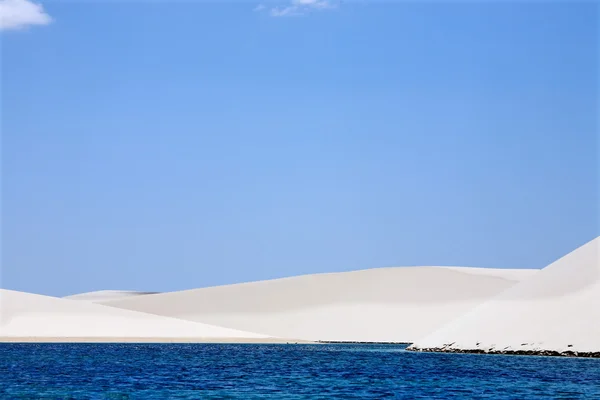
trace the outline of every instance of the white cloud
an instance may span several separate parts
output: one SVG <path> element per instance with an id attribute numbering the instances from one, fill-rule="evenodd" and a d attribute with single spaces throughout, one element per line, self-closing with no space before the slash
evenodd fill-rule
<path id="1" fill-rule="evenodd" d="M 45 12 L 42 5 L 28 0 L 0 0 L 0 30 L 21 29 L 33 25 L 46 25 L 52 22 L 52 18 Z"/>
<path id="2" fill-rule="evenodd" d="M 298 8 L 299 7 L 297 7 L 293 5 L 289 5 L 291 6 L 279 7 L 273 7 L 269 12 L 271 16 L 276 17 L 289 16 L 300 15 L 302 14 Z"/>
<path id="3" fill-rule="evenodd" d="M 290 16 L 303 15 L 316 10 L 332 9 L 337 7 L 337 4 L 333 3 L 332 0 L 293 0 L 285 6 L 274 7 L 269 10 L 269 14 L 274 17 L 281 17 Z"/>
<path id="4" fill-rule="evenodd" d="M 316 8 L 330 8 L 332 5 L 329 1 L 325 0 L 294 0 L 293 3 L 294 4 L 301 6 L 311 7 Z"/>

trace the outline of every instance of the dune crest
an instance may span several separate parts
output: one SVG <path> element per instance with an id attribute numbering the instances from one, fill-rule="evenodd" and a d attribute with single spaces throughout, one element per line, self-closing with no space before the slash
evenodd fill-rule
<path id="1" fill-rule="evenodd" d="M 409 349 L 425 351 L 476 352 L 559 355 L 579 355 L 600 356 L 600 236 L 551 264 L 530 278 L 518 284 L 459 318 L 416 341 Z"/>
<path id="2" fill-rule="evenodd" d="M 126 298 L 147 295 L 152 294 L 156 294 L 159 292 L 145 292 L 135 291 L 113 290 L 100 290 L 102 291 L 97 291 L 82 293 L 77 294 L 63 297 L 65 299 L 81 301 L 85 301 L 97 303 L 112 300 L 118 300 Z"/>
<path id="3" fill-rule="evenodd" d="M 262 333 L 270 336 L 294 338 L 313 341 L 385 342 L 411 342 L 443 323 L 448 322 L 493 296 L 512 286 L 520 280 L 532 276 L 538 270 L 512 270 L 458 267 L 396 267 L 337 273 L 319 274 L 142 296 L 101 302 L 109 306 Z"/>

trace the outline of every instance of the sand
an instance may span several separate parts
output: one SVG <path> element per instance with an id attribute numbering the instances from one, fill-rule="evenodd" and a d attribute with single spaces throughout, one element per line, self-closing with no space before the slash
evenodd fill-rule
<path id="1" fill-rule="evenodd" d="M 451 267 L 399 267 L 326 274 L 319 274 L 272 280 L 110 300 L 102 303 L 110 306 L 211 324 L 278 337 L 313 341 L 400 342 L 410 343 L 444 323 L 448 322 L 526 278 L 536 274 L 538 270 L 513 270 Z"/>
<path id="2" fill-rule="evenodd" d="M 30 336 L 12 337 L 4 337 L 0 336 L 0 343 L 168 343 L 207 344 L 310 344 L 321 344 L 315 342 L 283 339 L 270 337 L 266 338 L 224 337 L 174 337 L 170 338 L 164 337 L 103 337 L 97 336 L 87 337 L 83 336 L 73 337 L 60 337 L 56 336 L 46 337 Z"/>
<path id="3" fill-rule="evenodd" d="M 102 290 L 100 291 L 88 292 L 62 297 L 65 299 L 81 301 L 86 301 L 90 302 L 99 303 L 110 300 L 117 300 L 131 297 L 140 296 L 151 294 L 157 294 L 157 292 L 123 291 L 125 290 Z"/>
<path id="4" fill-rule="evenodd" d="M 29 341 L 132 341 L 140 340 L 158 342 L 185 341 L 194 342 L 215 341 L 220 340 L 224 342 L 241 341 L 281 341 L 264 335 L 205 324 L 146 314 L 127 310 L 123 310 L 87 302 L 80 302 L 8 290 L 0 289 L 0 342 Z"/>
<path id="5" fill-rule="evenodd" d="M 558 355 L 591 355 L 600 356 L 600 237 L 588 243 L 553 263 L 536 274 L 477 307 L 468 313 L 419 339 L 409 348 L 413 350 L 539 354 Z"/>

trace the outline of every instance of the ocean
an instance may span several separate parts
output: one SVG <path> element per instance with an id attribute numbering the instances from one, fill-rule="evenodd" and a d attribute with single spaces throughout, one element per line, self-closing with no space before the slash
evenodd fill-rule
<path id="1" fill-rule="evenodd" d="M 365 345 L 327 344 L 315 345 L 193 344 L 0 344 L 0 399 L 276 399 L 467 399 L 471 398 L 496 399 L 583 398 L 600 399 L 600 359 L 585 359 L 554 357 L 421 353 L 405 351 L 404 345 Z"/>

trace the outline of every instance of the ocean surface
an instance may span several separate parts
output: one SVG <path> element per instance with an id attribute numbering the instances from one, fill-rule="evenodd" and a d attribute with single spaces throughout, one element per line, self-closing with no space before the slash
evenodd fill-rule
<path id="1" fill-rule="evenodd" d="M 410 399 L 456 399 L 475 398 L 498 399 L 581 398 L 600 399 L 600 359 L 586 359 L 521 356 L 419 353 L 407 352 L 402 345 L 259 345 L 246 344 L 232 345 L 209 344 L 0 344 L 0 399 L 252 399 L 344 399 L 387 398 Z"/>

